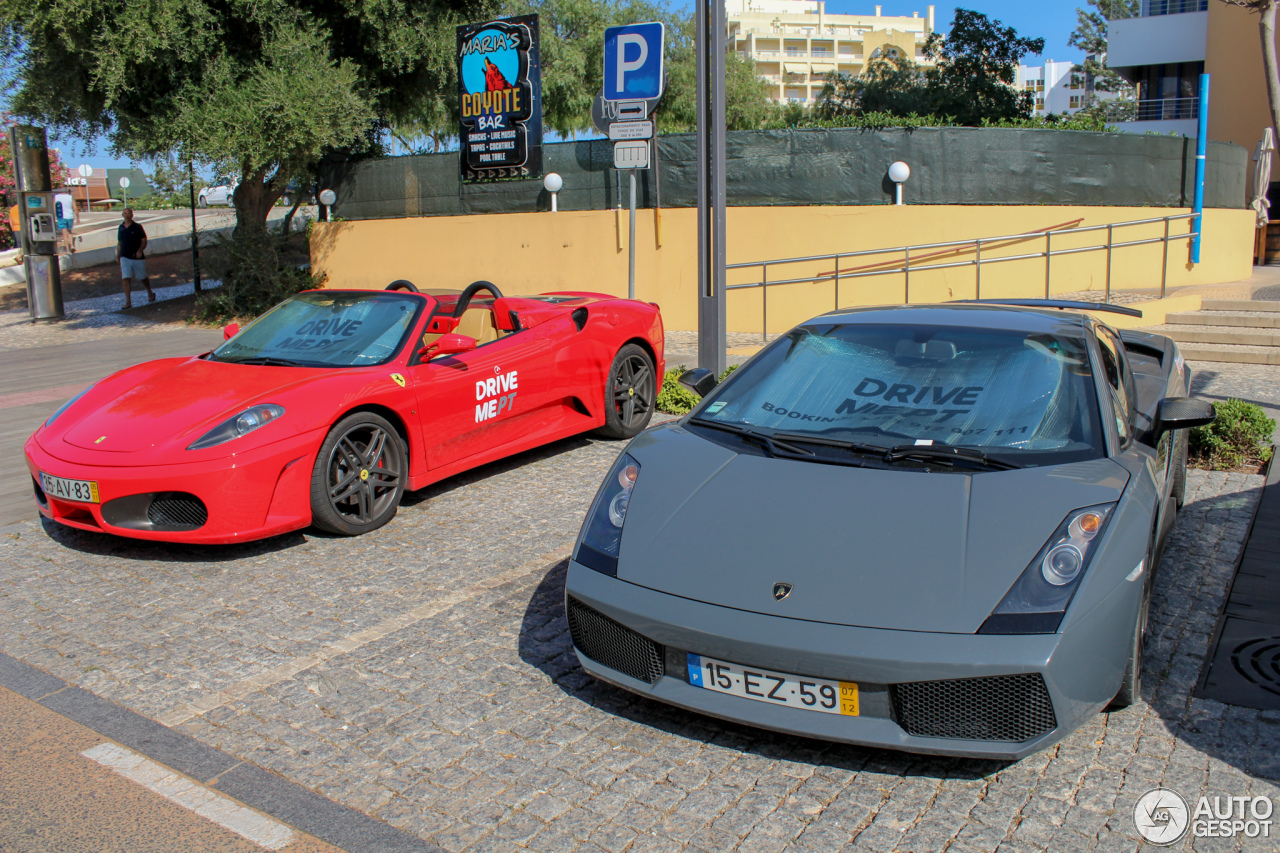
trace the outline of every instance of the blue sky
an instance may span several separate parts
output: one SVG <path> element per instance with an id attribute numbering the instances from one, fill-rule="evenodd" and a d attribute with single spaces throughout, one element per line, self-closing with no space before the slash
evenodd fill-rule
<path id="1" fill-rule="evenodd" d="M 1040 58 L 1030 58 L 1029 64 L 1040 64 L 1043 59 L 1082 61 L 1084 56 L 1077 50 L 1068 46 L 1067 40 L 1076 23 L 1076 8 L 1088 6 L 1085 0 L 973 0 L 960 6 L 986 15 L 1016 29 L 1020 36 L 1045 38 L 1045 52 Z M 881 5 L 883 15 L 908 16 L 917 11 L 923 17 L 929 4 L 920 0 L 873 0 L 866 2 L 859 0 L 827 0 L 826 12 L 840 14 L 871 14 L 875 5 Z M 935 4 L 935 24 L 938 30 L 946 32 L 954 16 L 955 4 Z"/>
<path id="2" fill-rule="evenodd" d="M 1084 56 L 1077 50 L 1068 46 L 1067 40 L 1076 23 L 1076 7 L 1086 5 L 1085 0 L 972 0 L 961 7 L 973 9 L 1016 29 L 1020 36 L 1043 37 L 1046 43 L 1044 54 L 1039 57 L 1027 57 L 1028 64 L 1040 64 L 1046 59 L 1081 62 Z M 85 162 L 98 167 L 125 168 L 131 165 L 128 161 L 112 159 L 108 156 L 104 145 L 99 145 L 96 155 L 85 156 L 82 147 L 73 143 L 55 142 L 72 166 Z M 929 4 L 920 0 L 879 0 L 884 15 L 908 16 L 917 11 L 923 18 Z M 871 14 L 878 3 L 873 0 L 827 0 L 826 11 L 837 14 Z M 935 3 L 935 23 L 940 32 L 948 29 L 953 18 L 956 5 Z M 676 0 L 676 6 L 689 5 Z"/>

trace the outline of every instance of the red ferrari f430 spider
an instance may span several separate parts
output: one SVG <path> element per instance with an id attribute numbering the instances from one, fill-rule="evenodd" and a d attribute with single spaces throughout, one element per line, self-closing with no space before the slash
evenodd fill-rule
<path id="1" fill-rule="evenodd" d="M 657 305 L 592 293 L 564 292 L 506 298 L 489 282 L 475 282 L 462 291 L 426 291 L 400 280 L 383 291 L 326 289 L 299 293 L 241 329 L 229 325 L 223 345 L 199 356 L 151 361 L 114 373 L 77 395 L 40 426 L 24 446 L 36 501 L 43 516 L 68 526 L 144 539 L 199 543 L 244 542 L 311 526 L 350 536 L 374 530 L 394 517 L 403 494 L 488 462 L 592 429 L 614 438 L 630 438 L 648 425 L 663 377 L 663 326 Z"/>

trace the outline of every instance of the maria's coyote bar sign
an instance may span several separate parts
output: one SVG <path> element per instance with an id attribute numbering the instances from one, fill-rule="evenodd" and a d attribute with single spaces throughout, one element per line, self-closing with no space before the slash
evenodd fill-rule
<path id="1" fill-rule="evenodd" d="M 461 168 L 462 180 L 467 183 L 507 179 L 537 179 L 542 177 L 541 139 L 542 134 L 541 92 L 538 15 L 530 15 L 461 26 L 457 29 Z"/>

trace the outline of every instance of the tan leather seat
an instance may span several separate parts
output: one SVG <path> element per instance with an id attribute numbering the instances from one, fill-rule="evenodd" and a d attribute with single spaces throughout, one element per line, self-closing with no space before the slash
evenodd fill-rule
<path id="1" fill-rule="evenodd" d="M 474 338 L 479 346 L 499 339 L 504 333 L 499 330 L 495 323 L 492 309 L 488 307 L 474 307 L 465 311 L 454 333 Z"/>
<path id="2" fill-rule="evenodd" d="M 474 338 L 479 346 L 494 341 L 510 333 L 497 329 L 492 310 L 488 307 L 477 307 L 468 309 L 463 315 L 457 327 L 452 333 Z M 419 346 L 428 346 L 434 343 L 441 335 L 437 333 L 425 333 Z"/>

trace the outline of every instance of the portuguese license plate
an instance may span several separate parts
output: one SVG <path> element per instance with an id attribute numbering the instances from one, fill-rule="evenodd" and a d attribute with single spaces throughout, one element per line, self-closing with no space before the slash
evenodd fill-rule
<path id="1" fill-rule="evenodd" d="M 40 477 L 41 488 L 47 495 L 60 500 L 94 503 L 99 503 L 98 484 L 94 481 L 73 480 L 54 476 L 41 472 Z"/>
<path id="2" fill-rule="evenodd" d="M 721 661 L 695 654 L 688 654 L 688 678 L 690 683 L 696 686 L 740 697 L 806 710 L 851 716 L 859 716 L 859 700 L 858 685 L 852 682 L 834 681 L 795 675 Z"/>

